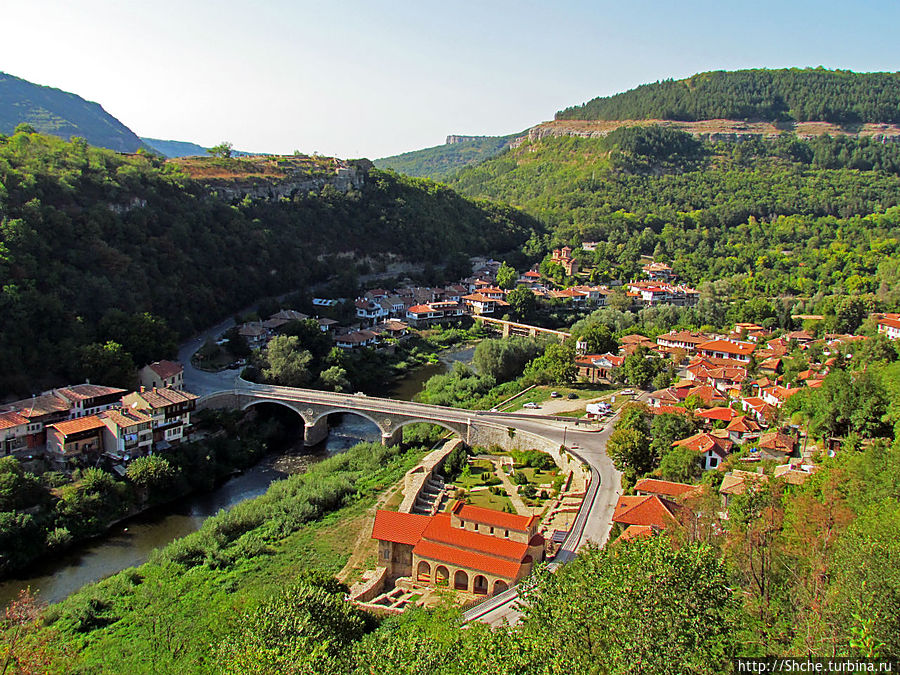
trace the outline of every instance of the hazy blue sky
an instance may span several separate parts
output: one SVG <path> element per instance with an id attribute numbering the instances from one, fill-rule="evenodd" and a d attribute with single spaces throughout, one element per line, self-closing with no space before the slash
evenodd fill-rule
<path id="1" fill-rule="evenodd" d="M 551 118 L 556 110 L 659 79 L 684 77 L 703 70 L 818 65 L 864 71 L 900 69 L 900 1 L 868 0 L 864 3 L 819 1 L 683 2 L 470 1 L 254 0 L 0 0 L 3 34 L 0 44 L 0 70 L 34 82 L 57 87 L 98 102 L 139 135 L 212 144 L 229 139 L 240 149 L 288 153 L 296 149 L 346 157 L 378 157 L 442 143 L 448 133 L 505 135 Z"/>

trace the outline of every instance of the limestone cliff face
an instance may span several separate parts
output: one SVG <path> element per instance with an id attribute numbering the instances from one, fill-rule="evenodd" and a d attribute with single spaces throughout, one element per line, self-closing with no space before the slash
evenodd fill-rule
<path id="1" fill-rule="evenodd" d="M 446 145 L 450 145 L 464 142 L 468 141 L 484 139 L 490 137 L 486 136 L 466 135 L 447 135 L 445 143 Z"/>
<path id="2" fill-rule="evenodd" d="M 588 138 L 604 137 L 617 128 L 625 126 L 647 126 L 656 125 L 680 129 L 702 139 L 712 141 L 728 140 L 733 141 L 746 140 L 757 137 L 774 138 L 785 132 L 795 133 L 798 138 L 809 139 L 826 133 L 835 136 L 868 137 L 879 142 L 900 142 L 900 125 L 884 124 L 867 124 L 851 129 L 825 122 L 806 122 L 784 125 L 767 122 L 749 122 L 719 119 L 690 122 L 663 120 L 587 121 L 583 120 L 558 120 L 542 123 L 529 129 L 526 135 L 512 143 L 510 147 L 517 147 L 525 140 L 534 141 L 557 136 L 574 136 Z"/>
<path id="3" fill-rule="evenodd" d="M 353 190 L 360 190 L 364 185 L 371 163 L 365 161 L 351 163 L 341 162 L 332 172 L 313 175 L 295 175 L 289 174 L 279 177 L 246 177 L 231 179 L 208 179 L 203 181 L 216 196 L 227 201 L 234 202 L 247 198 L 276 200 L 319 191 L 328 186 L 343 193 Z"/>

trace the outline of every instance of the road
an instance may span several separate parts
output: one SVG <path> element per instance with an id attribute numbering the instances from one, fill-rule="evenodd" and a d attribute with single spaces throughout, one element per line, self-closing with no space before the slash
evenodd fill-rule
<path id="1" fill-rule="evenodd" d="M 586 432 L 552 426 L 538 420 L 530 421 L 525 416 L 516 423 L 517 428 L 535 433 L 562 444 L 563 439 L 572 452 L 591 466 L 591 482 L 570 533 L 552 564 L 566 563 L 574 558 L 579 548 L 589 542 L 602 546 L 607 541 L 611 527 L 614 508 L 621 491 L 621 476 L 606 453 L 605 448 L 616 418 L 611 419 L 600 432 Z M 517 589 L 513 587 L 464 613 L 464 620 L 476 620 L 493 625 L 517 623 L 521 615 L 517 600 Z"/>
<path id="2" fill-rule="evenodd" d="M 184 365 L 184 386 L 186 390 L 201 396 L 235 387 L 235 378 L 240 373 L 240 369 L 226 370 L 216 373 L 199 370 L 192 365 L 191 358 L 209 339 L 216 340 L 227 330 L 235 324 L 233 318 L 228 318 L 219 324 L 207 330 L 181 345 L 178 354 L 178 361 Z"/>

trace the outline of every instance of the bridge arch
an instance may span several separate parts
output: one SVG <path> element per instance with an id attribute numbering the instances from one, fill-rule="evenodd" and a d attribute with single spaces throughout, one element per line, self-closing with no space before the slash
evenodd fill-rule
<path id="1" fill-rule="evenodd" d="M 289 402 L 275 398 L 261 398 L 259 399 L 252 399 L 240 407 L 241 411 L 245 411 L 254 406 L 265 404 L 277 405 L 288 408 L 301 417 L 305 426 L 314 426 L 315 420 L 311 419 L 300 407 Z"/>
<path id="2" fill-rule="evenodd" d="M 351 408 L 334 407 L 336 408 L 315 411 L 312 424 L 318 424 L 327 419 L 330 414 L 347 414 L 359 416 L 369 421 L 379 429 L 383 436 L 391 432 L 385 425 L 385 421 L 390 422 L 388 418 L 377 419 L 375 415 L 368 411 L 363 411 Z"/>

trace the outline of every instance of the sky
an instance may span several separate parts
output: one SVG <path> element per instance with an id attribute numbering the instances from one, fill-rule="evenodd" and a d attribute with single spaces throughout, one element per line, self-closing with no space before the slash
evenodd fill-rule
<path id="1" fill-rule="evenodd" d="M 448 134 L 499 135 L 522 131 L 553 116 L 557 110 L 657 80 L 722 69 L 823 66 L 864 71 L 900 71 L 900 43 L 895 36 L 900 20 L 900 1 L 872 0 L 856 4 L 834 1 L 623 1 L 391 0 L 0 0 L 3 34 L 0 44 L 0 70 L 36 83 L 60 88 L 97 102 L 140 136 L 196 142 L 207 147 L 226 140 L 245 151 L 282 153 L 305 152 L 351 158 L 376 158 L 441 144 Z"/>

